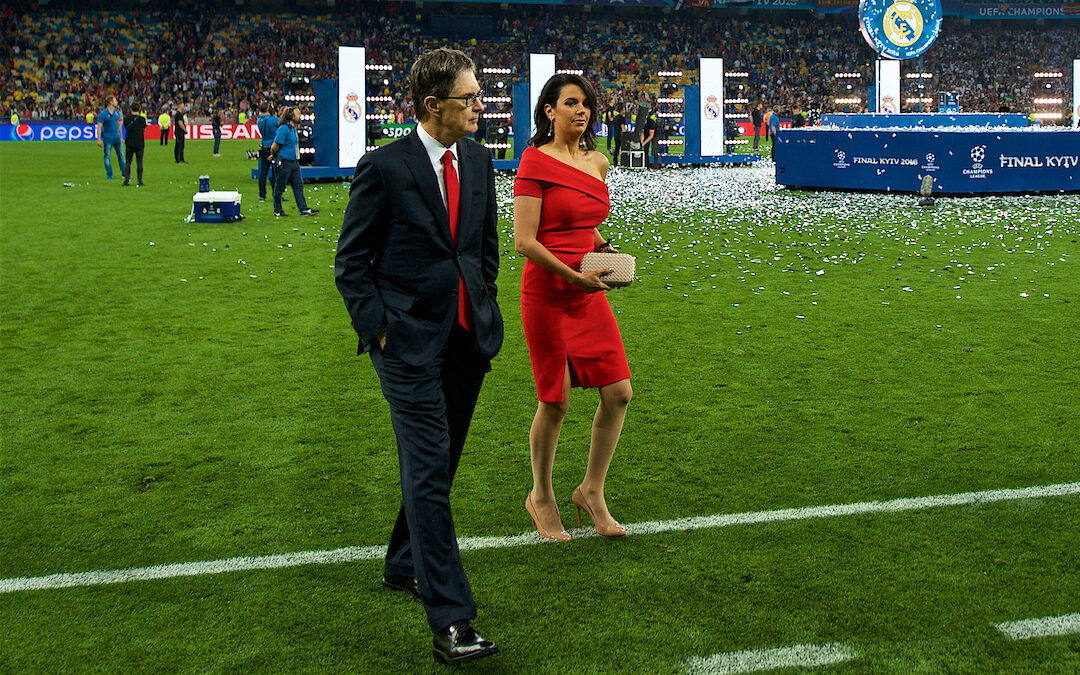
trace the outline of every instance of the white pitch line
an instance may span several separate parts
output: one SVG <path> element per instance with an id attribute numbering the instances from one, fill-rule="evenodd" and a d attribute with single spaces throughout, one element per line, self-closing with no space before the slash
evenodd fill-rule
<path id="1" fill-rule="evenodd" d="M 685 671 L 692 675 L 713 675 L 735 673 L 745 673 L 784 668 L 798 668 L 814 667 L 837 664 L 857 658 L 857 653 L 848 646 L 838 643 L 820 644 L 803 644 L 786 647 L 743 651 L 717 654 L 707 657 L 695 657 L 687 660 Z"/>
<path id="2" fill-rule="evenodd" d="M 1068 635 L 1080 632 L 1080 613 L 1067 615 L 1019 620 L 997 624 L 997 628 L 1008 638 L 1012 640 L 1023 640 L 1044 637 Z"/>
<path id="3" fill-rule="evenodd" d="M 949 506 L 974 505 L 1015 500 L 1080 494 L 1080 482 L 1023 488 L 994 490 L 883 501 L 682 518 L 664 521 L 653 521 L 627 525 L 628 535 L 643 535 L 682 530 L 710 529 L 730 526 L 822 518 L 872 513 L 891 513 Z M 307 565 L 345 563 L 383 558 L 386 550 L 382 545 L 259 556 L 239 557 L 207 561 L 77 573 L 61 573 L 36 577 L 20 577 L 0 580 L 0 594 L 20 591 L 103 585 L 135 581 L 215 574 L 237 571 L 275 569 Z M 533 531 L 524 534 L 502 537 L 467 537 L 459 539 L 459 549 L 469 551 L 536 545 L 550 542 Z M 570 532 L 577 539 L 599 536 L 593 529 L 577 529 Z"/>

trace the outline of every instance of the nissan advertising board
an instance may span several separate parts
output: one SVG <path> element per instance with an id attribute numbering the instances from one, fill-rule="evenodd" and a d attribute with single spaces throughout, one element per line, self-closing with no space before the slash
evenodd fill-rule
<path id="1" fill-rule="evenodd" d="M 73 122 L 22 123 L 18 125 L 3 125 L 0 129 L 0 141 L 92 141 L 96 139 L 95 125 L 71 121 Z M 261 135 L 256 124 L 222 124 L 222 140 L 239 139 L 260 139 Z M 213 139 L 213 128 L 211 124 L 189 124 L 187 140 Z M 144 133 L 144 138 L 148 140 L 159 140 L 161 131 L 157 124 L 148 125 Z M 170 138 L 174 137 L 173 130 L 170 126 Z"/>

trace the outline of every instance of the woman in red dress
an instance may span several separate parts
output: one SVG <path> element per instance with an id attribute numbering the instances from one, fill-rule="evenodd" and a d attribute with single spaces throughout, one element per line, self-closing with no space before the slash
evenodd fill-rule
<path id="1" fill-rule="evenodd" d="M 610 537 L 623 536 L 627 531 L 611 517 L 604 498 L 604 483 L 631 396 L 630 373 L 620 332 L 604 292 L 611 289 L 600 278 L 609 271 L 579 272 L 581 259 L 588 251 L 612 249 L 596 228 L 609 214 L 610 204 L 605 178 L 610 163 L 597 149 L 593 124 L 598 115 L 596 97 L 590 84 L 580 76 L 559 74 L 547 81 L 534 112 L 536 131 L 522 157 L 514 189 L 514 233 L 516 250 L 527 258 L 522 275 L 521 303 L 523 324 L 533 370 L 539 403 L 529 434 L 534 485 L 526 500 L 526 508 L 541 536 L 565 542 L 571 538 L 562 526 L 552 484 L 552 467 L 571 387 L 599 388 L 600 400 L 592 428 L 588 466 L 584 479 L 571 495 L 580 521 L 582 509 L 586 510 L 599 534 Z"/>

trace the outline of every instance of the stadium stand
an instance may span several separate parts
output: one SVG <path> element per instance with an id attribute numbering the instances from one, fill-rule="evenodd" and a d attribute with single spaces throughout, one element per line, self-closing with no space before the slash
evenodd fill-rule
<path id="1" fill-rule="evenodd" d="M 583 7 L 522 5 L 344 2 L 315 14 L 229 14 L 195 5 L 163 11 L 72 11 L 15 2 L 0 10 L 4 27 L 0 43 L 5 62 L 0 77 L 0 98 L 7 118 L 14 111 L 23 119 L 74 119 L 101 108 L 108 94 L 115 94 L 123 101 L 138 100 L 152 113 L 184 100 L 201 112 L 217 106 L 232 111 L 255 109 L 262 100 L 280 100 L 285 73 L 281 57 L 316 63 L 315 78 L 334 77 L 337 44 L 366 45 L 370 62 L 393 64 L 378 94 L 393 99 L 382 111 L 400 120 L 412 118 L 406 68 L 421 50 L 442 45 L 460 46 L 482 66 L 512 68 L 521 78 L 529 51 L 555 53 L 560 67 L 581 68 L 613 104 L 657 97 L 660 93 L 659 70 L 683 71 L 684 75 L 667 82 L 690 83 L 699 56 L 724 56 L 728 70 L 747 72 L 745 97 L 789 110 L 795 105 L 821 111 L 855 111 L 859 108 L 832 102 L 849 82 L 836 82 L 834 72 L 860 72 L 863 87 L 872 79 L 873 51 L 857 36 L 855 17 L 790 11 L 630 8 L 587 10 Z M 936 99 L 937 91 L 959 91 L 964 110 L 1030 112 L 1038 89 L 1032 74 L 1053 64 L 1066 64 L 1080 53 L 1080 32 L 1066 22 L 1006 21 L 967 22 L 948 16 L 938 42 L 927 54 L 925 66 L 935 77 L 926 81 L 925 95 Z"/>

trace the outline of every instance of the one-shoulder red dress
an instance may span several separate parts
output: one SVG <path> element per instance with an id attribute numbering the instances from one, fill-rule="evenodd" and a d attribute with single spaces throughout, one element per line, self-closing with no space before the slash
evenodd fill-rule
<path id="1" fill-rule="evenodd" d="M 527 259 L 522 272 L 521 304 L 523 325 L 536 385 L 538 399 L 543 402 L 562 402 L 565 373 L 569 364 L 571 386 L 589 388 L 608 385 L 631 376 L 620 331 L 604 292 L 588 293 Z M 537 238 L 556 257 L 573 269 L 578 270 L 584 254 L 594 249 L 594 230 L 609 214 L 610 202 L 607 184 L 598 178 L 545 154 L 534 147 L 528 147 L 522 155 L 514 188 L 514 195 L 536 197 L 543 199 Z"/>

